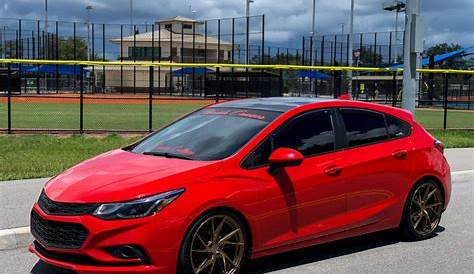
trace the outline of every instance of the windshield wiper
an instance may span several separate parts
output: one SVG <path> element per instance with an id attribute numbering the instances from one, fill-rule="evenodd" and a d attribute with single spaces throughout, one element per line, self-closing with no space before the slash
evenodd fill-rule
<path id="1" fill-rule="evenodd" d="M 152 151 L 148 152 L 143 152 L 143 155 L 160 156 L 158 157 L 173 158 L 189 160 L 195 160 L 192 158 L 187 156 L 176 154 L 171 153 L 167 152 L 155 152 Z"/>

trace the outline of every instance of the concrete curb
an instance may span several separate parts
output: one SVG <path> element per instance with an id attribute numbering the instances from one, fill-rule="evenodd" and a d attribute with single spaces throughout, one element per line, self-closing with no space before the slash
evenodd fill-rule
<path id="1" fill-rule="evenodd" d="M 21 227 L 8 229 L 0 230 L 0 251 L 13 249 L 25 247 L 31 243 L 33 239 L 32 235 L 30 234 L 30 230 L 29 226 L 24 226 L 26 227 Z M 452 180 L 463 180 L 472 179 L 474 175 L 474 170 L 469 170 L 463 171 L 452 172 Z"/>
<path id="2" fill-rule="evenodd" d="M 0 230 L 0 251 L 5 250 L 14 249 L 28 246 L 32 241 L 32 237 L 30 233 L 29 225 L 25 227 L 14 228 L 8 229 Z"/>

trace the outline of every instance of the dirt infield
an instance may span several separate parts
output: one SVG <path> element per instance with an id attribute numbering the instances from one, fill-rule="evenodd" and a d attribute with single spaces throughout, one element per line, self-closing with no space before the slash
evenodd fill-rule
<path id="1" fill-rule="evenodd" d="M 149 97 L 144 94 L 96 94 L 92 95 L 88 94 L 84 96 L 84 104 L 148 104 Z M 10 98 L 12 103 L 56 103 L 79 104 L 80 94 L 67 94 L 59 94 L 27 95 L 14 95 Z M 215 99 L 201 98 L 183 97 L 153 96 L 153 103 L 156 104 L 179 105 L 188 104 L 193 105 L 197 104 L 208 105 L 215 103 Z M 7 98 L 1 96 L 0 101 L 2 103 L 7 103 Z M 224 100 L 220 100 L 221 103 Z"/>

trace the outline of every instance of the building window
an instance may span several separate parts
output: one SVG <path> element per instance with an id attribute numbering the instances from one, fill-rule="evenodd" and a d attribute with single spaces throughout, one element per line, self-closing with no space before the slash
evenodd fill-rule
<path id="1" fill-rule="evenodd" d="M 158 47 L 154 47 L 154 53 L 152 47 L 129 47 L 128 50 L 129 58 L 133 58 L 141 60 L 148 59 L 152 59 L 152 55 L 153 53 L 155 58 L 159 58 L 160 56 L 160 50 L 162 50 Z"/>
<path id="2" fill-rule="evenodd" d="M 165 24 L 165 29 L 171 31 L 172 29 L 172 24 Z"/>
<path id="3" fill-rule="evenodd" d="M 192 29 L 193 28 L 191 24 L 184 24 L 183 27 L 185 29 Z"/>

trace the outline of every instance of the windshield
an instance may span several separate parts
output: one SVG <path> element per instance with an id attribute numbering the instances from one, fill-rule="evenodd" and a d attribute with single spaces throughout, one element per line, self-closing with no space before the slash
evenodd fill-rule
<path id="1" fill-rule="evenodd" d="M 223 159 L 233 154 L 238 150 L 280 114 L 280 112 L 257 110 L 213 107 L 200 110 L 172 124 L 139 143 L 132 148 L 130 152 L 165 157 L 207 161 Z"/>

